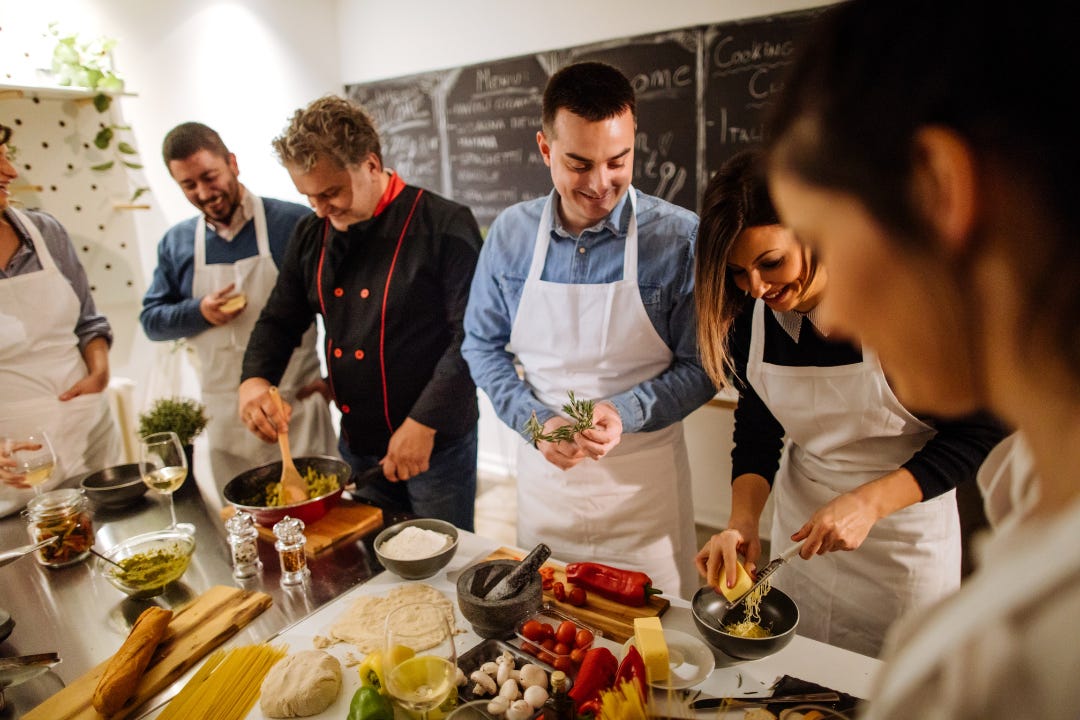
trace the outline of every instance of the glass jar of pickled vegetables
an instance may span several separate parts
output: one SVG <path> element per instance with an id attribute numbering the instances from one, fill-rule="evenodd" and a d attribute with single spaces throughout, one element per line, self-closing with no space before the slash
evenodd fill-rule
<path id="1" fill-rule="evenodd" d="M 37 550 L 35 556 L 40 564 L 53 568 L 67 566 L 81 561 L 88 557 L 94 538 L 91 516 L 85 496 L 79 489 L 60 489 L 38 495 L 31 499 L 23 513 L 27 520 L 30 539 L 36 543 L 56 536 L 60 539 Z"/>

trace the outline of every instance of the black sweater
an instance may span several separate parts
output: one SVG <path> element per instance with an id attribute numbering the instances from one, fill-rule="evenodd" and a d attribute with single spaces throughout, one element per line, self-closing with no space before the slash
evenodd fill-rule
<path id="1" fill-rule="evenodd" d="M 326 334 L 326 355 L 335 401 L 342 413 L 342 429 L 354 454 L 383 456 L 391 435 L 408 416 L 436 430 L 436 446 L 468 433 L 478 422 L 476 390 L 460 351 L 465 307 L 482 240 L 476 222 L 469 208 L 408 185 L 378 215 L 340 232 L 314 215 L 302 220 L 295 229 L 275 287 L 254 329 L 244 358 L 242 378 L 259 377 L 278 383 L 292 351 L 316 314 L 322 315 Z"/>
<path id="2" fill-rule="evenodd" d="M 962 482 L 972 479 L 987 454 L 1008 432 L 1002 423 L 989 413 L 977 413 L 960 419 L 947 419 L 923 415 L 916 416 L 938 432 L 902 466 L 913 474 L 926 500 L 941 495 Z M 771 484 L 779 467 L 784 429 L 746 380 L 754 302 L 749 300 L 731 328 L 730 349 L 735 369 L 735 387 L 740 395 L 735 413 L 734 446 L 732 453 L 732 478 L 748 473 L 760 474 Z M 795 342 L 778 323 L 771 310 L 765 308 L 763 361 L 771 364 L 796 367 L 832 367 L 862 362 L 862 349 L 846 342 L 829 340 L 821 335 L 809 320 L 804 319 L 799 342 Z"/>

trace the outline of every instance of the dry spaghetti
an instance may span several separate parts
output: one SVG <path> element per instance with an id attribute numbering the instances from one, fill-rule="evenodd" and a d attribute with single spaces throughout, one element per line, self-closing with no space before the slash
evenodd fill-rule
<path id="1" fill-rule="evenodd" d="M 241 720 L 247 716 L 257 700 L 263 680 L 270 668 L 287 654 L 287 647 L 261 644 L 216 651 L 209 656 L 202 666 L 168 704 L 157 720 Z"/>

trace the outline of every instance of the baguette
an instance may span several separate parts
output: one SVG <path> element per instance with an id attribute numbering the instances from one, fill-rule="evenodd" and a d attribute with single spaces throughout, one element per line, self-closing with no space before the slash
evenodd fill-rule
<path id="1" fill-rule="evenodd" d="M 108 663 L 96 687 L 92 702 L 95 709 L 103 715 L 110 716 L 118 712 L 134 694 L 155 650 L 165 634 L 173 615 L 172 611 L 152 605 L 140 614 L 126 639 Z"/>

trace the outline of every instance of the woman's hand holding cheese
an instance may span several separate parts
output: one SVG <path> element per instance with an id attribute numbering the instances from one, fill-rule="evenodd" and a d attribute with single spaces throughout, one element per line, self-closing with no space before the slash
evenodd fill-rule
<path id="1" fill-rule="evenodd" d="M 618 411 L 611 403 L 602 402 L 595 405 L 593 412 L 593 427 L 583 431 L 575 437 L 575 442 L 588 457 L 597 460 L 604 456 L 618 445 L 622 437 L 623 427 Z"/>

